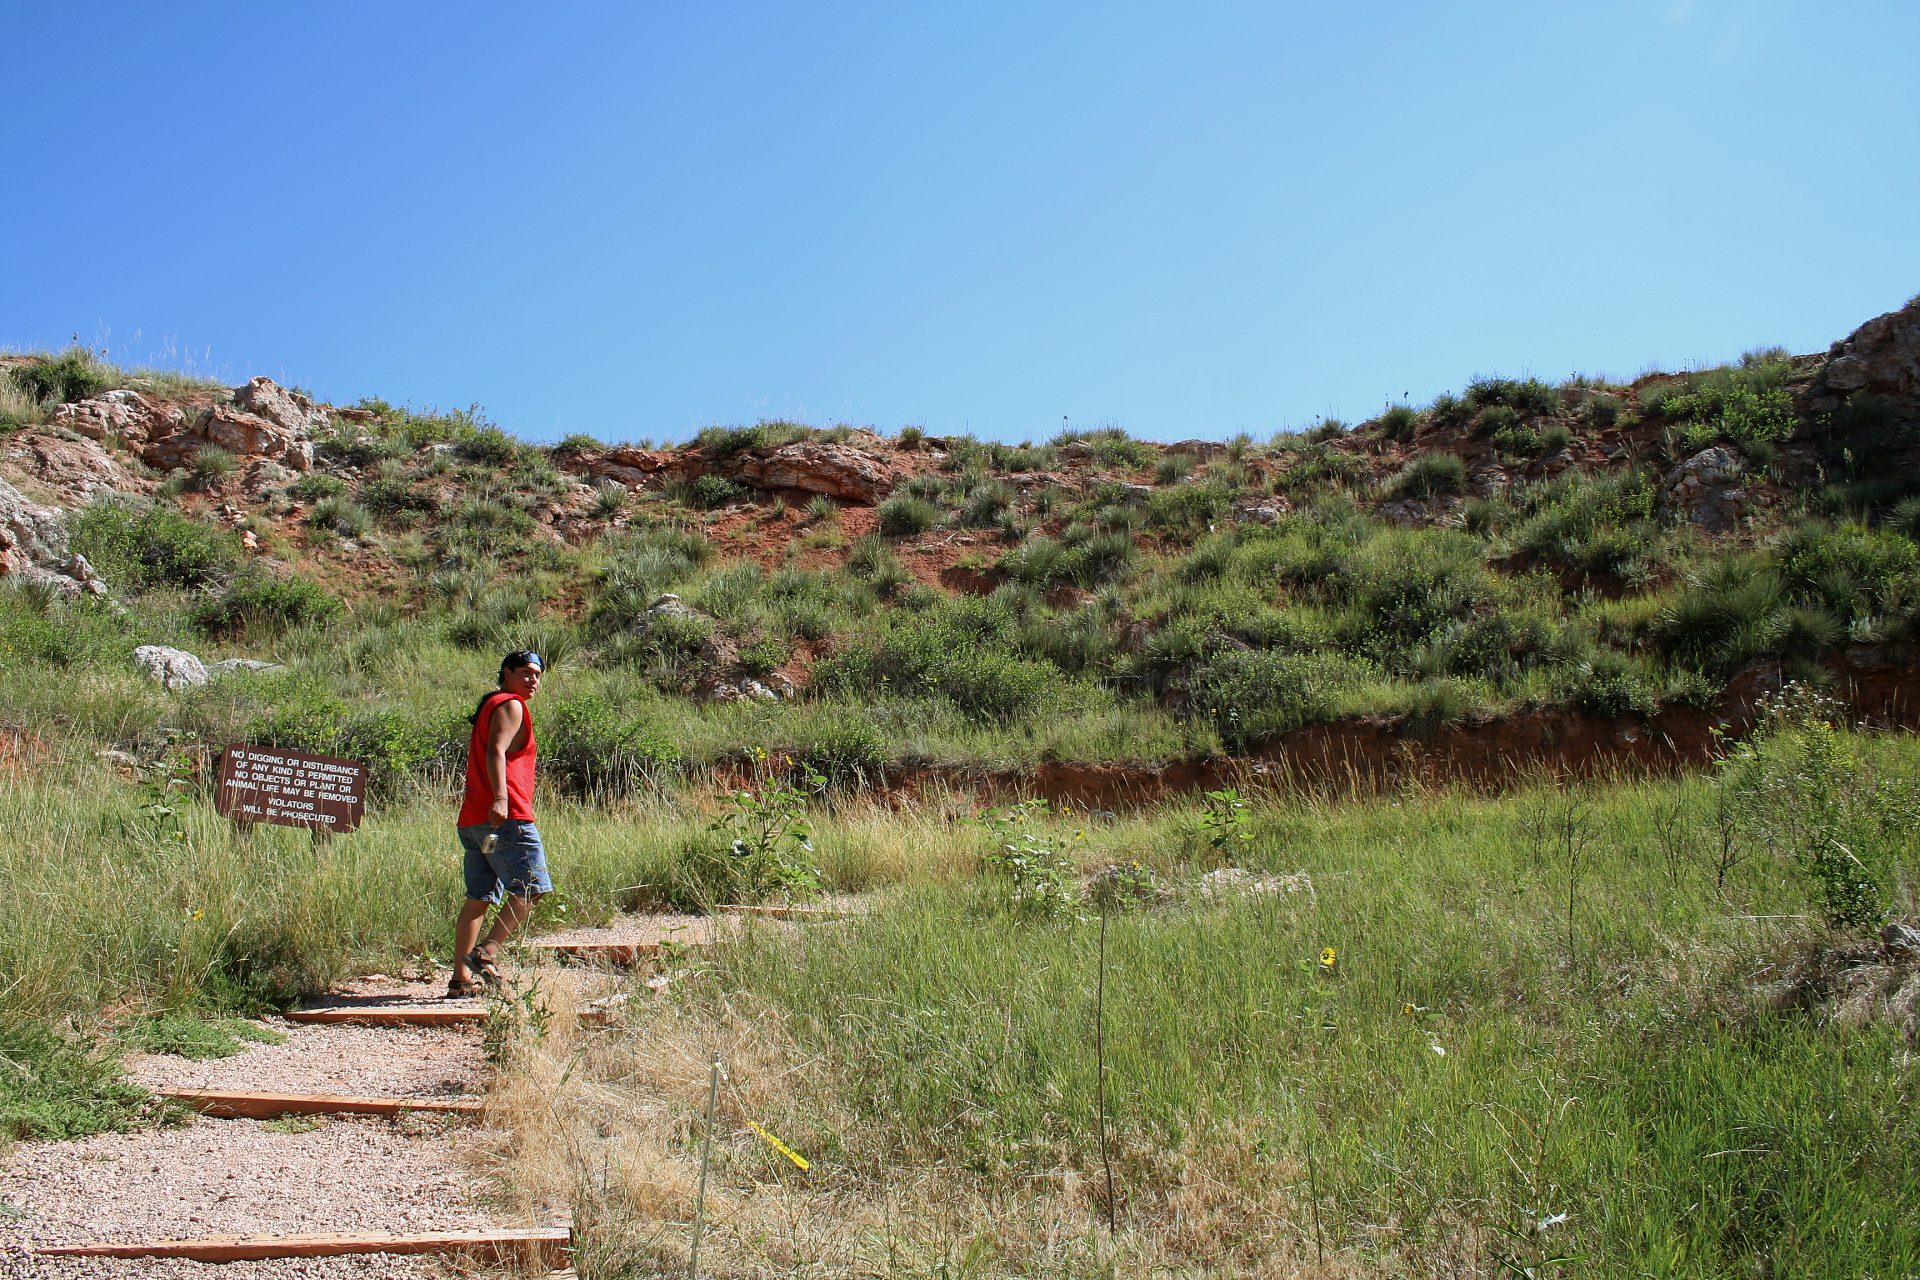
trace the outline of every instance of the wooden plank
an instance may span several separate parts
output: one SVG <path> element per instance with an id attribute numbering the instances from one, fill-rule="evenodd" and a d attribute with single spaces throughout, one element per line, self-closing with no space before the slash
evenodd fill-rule
<path id="1" fill-rule="evenodd" d="M 268 1119 L 287 1114 L 323 1114 L 338 1113 L 389 1116 L 410 1112 L 479 1116 L 484 1108 L 479 1101 L 436 1098 L 365 1097 L 214 1090 L 157 1092 L 156 1096 L 178 1101 L 210 1116 Z"/>
<path id="2" fill-rule="evenodd" d="M 217 1262 L 377 1253 L 413 1254 L 417 1253 L 456 1254 L 498 1262 L 536 1258 L 550 1267 L 566 1266 L 572 1231 L 562 1228 L 430 1232 L 411 1234 L 368 1232 L 298 1235 L 214 1236 L 191 1240 L 167 1240 L 125 1244 L 98 1243 L 37 1247 L 33 1252 L 46 1256 L 137 1258 L 181 1258 L 205 1262 Z"/>
<path id="3" fill-rule="evenodd" d="M 305 1023 L 339 1023 L 358 1022 L 370 1025 L 449 1025 L 482 1021 L 486 1012 L 478 1008 L 436 1008 L 420 1006 L 339 1006 L 289 1011 L 282 1015 L 290 1021 Z"/>

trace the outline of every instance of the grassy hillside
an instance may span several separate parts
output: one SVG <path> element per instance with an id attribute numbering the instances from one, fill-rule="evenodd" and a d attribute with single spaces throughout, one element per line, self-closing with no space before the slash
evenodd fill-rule
<path id="1" fill-rule="evenodd" d="M 837 926 L 756 928 L 631 1000 L 629 1023 L 579 1040 L 570 1025 L 526 1026 L 500 1106 L 540 1106 L 499 1157 L 506 1186 L 575 1205 L 591 1277 L 682 1266 L 695 1111 L 716 1046 L 729 1061 L 711 1261 L 715 1274 L 1904 1275 L 1920 1266 L 1911 1104 L 1919 951 L 1881 926 L 1916 919 L 1914 853 L 1920 762 L 1904 724 L 1920 584 L 1920 491 L 1903 404 L 1834 389 L 1828 359 L 1759 351 L 1735 366 L 1612 383 L 1476 380 L 1461 395 L 1271 439 L 1151 445 L 1110 429 L 1015 445 L 773 422 L 712 430 L 673 450 L 583 438 L 529 446 L 472 412 L 318 406 L 311 467 L 119 436 L 77 410 L 117 386 L 174 421 L 232 408 L 236 391 L 109 367 L 79 352 L 6 362 L 1 472 L 29 498 L 56 502 L 111 598 L 16 578 L 0 586 L 0 636 L 15 676 L 1 690 L 0 1136 L 43 1138 L 155 1122 L 142 1096 L 113 1082 L 114 1054 L 291 1000 L 350 974 L 444 962 L 457 895 L 449 817 L 468 713 L 506 647 L 543 652 L 541 813 L 558 885 L 533 927 L 817 889 L 875 894 L 873 915 Z M 281 828 L 238 835 L 207 804 L 214 753 L 240 739 L 366 759 L 376 791 L 364 829 L 321 845 Z M 170 692 L 132 668 L 135 645 L 276 663 Z M 758 806 L 807 819 L 813 839 L 728 842 Z M 1312 775 L 1294 766 L 1352 748 L 1389 767 Z M 753 1134 L 750 1119 L 814 1158 L 804 1177 Z M 1081 803 L 1007 806 L 1025 790 Z M 81 472 L 120 491 L 86 497 Z"/>

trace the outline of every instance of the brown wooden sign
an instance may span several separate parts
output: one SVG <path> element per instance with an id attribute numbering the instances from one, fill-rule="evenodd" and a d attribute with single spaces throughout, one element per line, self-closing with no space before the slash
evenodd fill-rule
<path id="1" fill-rule="evenodd" d="M 223 752 L 215 795 L 215 811 L 240 823 L 264 822 L 328 832 L 351 832 L 358 827 L 364 810 L 367 770 L 360 762 L 273 748 L 234 743 Z"/>

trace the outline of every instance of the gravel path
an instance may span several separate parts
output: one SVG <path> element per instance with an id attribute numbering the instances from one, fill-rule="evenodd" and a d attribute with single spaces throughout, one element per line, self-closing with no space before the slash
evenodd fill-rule
<path id="1" fill-rule="evenodd" d="M 264 1121 L 193 1118 L 185 1127 L 134 1134 L 106 1134 L 72 1142 L 19 1144 L 0 1165 L 0 1276 L 48 1280 L 81 1277 L 229 1280 L 292 1277 L 338 1280 L 447 1276 L 449 1263 L 436 1258 L 381 1255 L 203 1264 L 181 1259 L 42 1258 L 28 1252 L 36 1244 L 184 1239 L 227 1234 L 295 1234 L 363 1230 L 405 1232 L 514 1226 L 476 1202 L 459 1146 L 473 1130 L 426 1115 L 398 1119 L 337 1116 Z M 487 1067 L 477 1027 L 375 1027 L 297 1024 L 269 1017 L 262 1023 L 288 1036 L 284 1045 L 249 1044 L 235 1056 L 198 1062 L 170 1055 L 146 1055 L 132 1064 L 129 1079 L 149 1090 L 195 1088 L 410 1097 L 440 1097 L 483 1092 Z M 373 1003 L 479 1007 L 477 1003 L 443 1001 L 445 974 L 435 984 L 376 977 L 351 983 L 309 1005 Z"/>
<path id="2" fill-rule="evenodd" d="M 593 945 L 636 945 L 657 943 L 666 937 L 692 946 L 708 942 L 713 938 L 714 917 L 693 915 L 618 916 L 607 928 L 578 928 L 543 934 L 525 940 L 530 946 Z M 728 918 L 723 918 L 723 928 L 734 923 Z"/>
<path id="3" fill-rule="evenodd" d="M 293 1123 L 195 1118 L 182 1128 L 126 1135 L 108 1134 L 73 1142 L 22 1144 L 0 1172 L 0 1200 L 11 1209 L 0 1222 L 0 1263 L 19 1276 L 130 1275 L 246 1275 L 250 1266 L 261 1275 L 429 1275 L 410 1258 L 300 1260 L 307 1270 L 295 1270 L 291 1260 L 229 1264 L 217 1273 L 183 1260 L 54 1259 L 26 1256 L 25 1250 L 39 1244 L 194 1238 L 222 1234 L 281 1234 L 360 1230 L 419 1231 L 497 1226 L 472 1200 L 458 1154 L 459 1128 L 365 1117 L 331 1117 Z"/>
<path id="4" fill-rule="evenodd" d="M 386 1097 L 446 1097 L 483 1092 L 486 1064 L 477 1029 L 301 1025 L 270 1018 L 262 1022 L 289 1037 L 283 1045 L 249 1044 L 243 1052 L 228 1058 L 194 1061 L 170 1055 L 146 1055 L 133 1065 L 128 1079 L 148 1090 L 212 1089 Z"/>

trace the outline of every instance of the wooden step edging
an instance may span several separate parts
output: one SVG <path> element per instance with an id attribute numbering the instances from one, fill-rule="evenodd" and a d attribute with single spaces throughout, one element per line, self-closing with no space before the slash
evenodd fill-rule
<path id="1" fill-rule="evenodd" d="M 220 1118 L 269 1119 L 288 1114 L 306 1115 L 335 1113 L 392 1116 L 409 1112 L 476 1117 L 484 1111 L 482 1102 L 441 1098 L 369 1097 L 217 1090 L 159 1091 L 155 1096 L 187 1105 L 202 1114 Z"/>
<path id="2" fill-rule="evenodd" d="M 180 1258 L 203 1262 L 221 1262 L 376 1253 L 413 1254 L 456 1254 L 494 1262 L 504 1262 L 535 1258 L 553 1268 L 568 1265 L 572 1234 L 568 1228 L 451 1231 L 416 1233 L 359 1232 L 298 1235 L 214 1236 L 191 1240 L 167 1240 L 125 1244 L 98 1243 L 35 1247 L 34 1253 L 45 1256 L 137 1258 Z"/>
<path id="3" fill-rule="evenodd" d="M 479 1008 L 440 1008 L 409 1006 L 333 1006 L 313 1009 L 293 1010 L 281 1015 L 290 1021 L 301 1023 L 345 1023 L 358 1022 L 370 1025 L 453 1025 L 483 1021 L 486 1011 Z"/>

